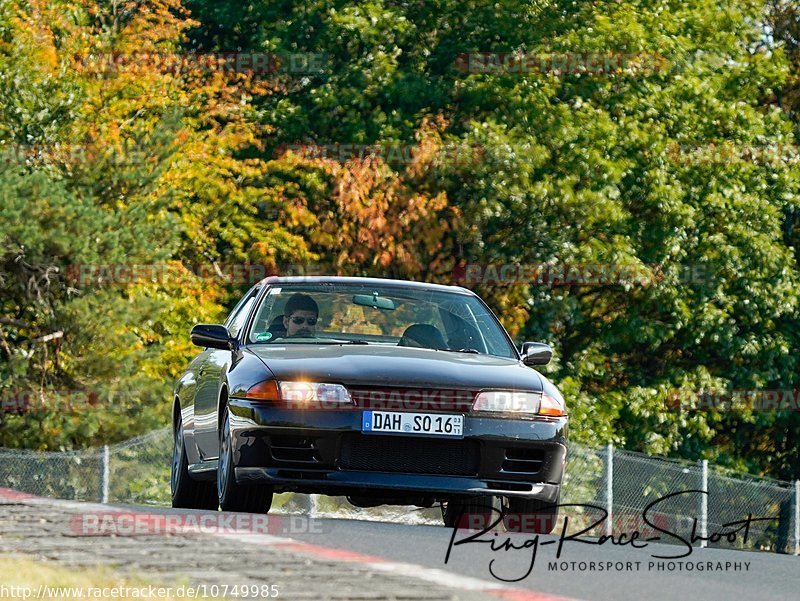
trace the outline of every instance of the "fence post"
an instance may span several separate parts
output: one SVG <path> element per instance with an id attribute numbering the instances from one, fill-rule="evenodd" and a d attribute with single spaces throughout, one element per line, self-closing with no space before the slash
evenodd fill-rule
<path id="1" fill-rule="evenodd" d="M 108 444 L 103 446 L 102 463 L 102 471 L 101 482 L 102 498 L 101 502 L 106 505 L 109 500 L 109 472 L 110 474 L 109 465 L 110 461 Z"/>
<path id="2" fill-rule="evenodd" d="M 613 532 L 613 468 L 614 450 L 613 446 L 610 442 L 607 446 L 606 473 L 606 505 L 608 514 L 606 520 L 605 534 L 610 537 Z"/>
<path id="3" fill-rule="evenodd" d="M 708 494 L 706 494 L 702 494 L 700 512 L 701 516 L 700 529 L 700 535 L 705 538 L 707 537 L 708 513 Z M 708 461 L 704 459 L 701 462 L 701 490 L 708 493 Z M 700 548 L 704 548 L 707 547 L 707 540 L 701 540 Z"/>
<path id="4" fill-rule="evenodd" d="M 800 555 L 800 480 L 795 480 L 794 501 L 794 541 L 795 545 L 794 554 L 795 556 Z"/>

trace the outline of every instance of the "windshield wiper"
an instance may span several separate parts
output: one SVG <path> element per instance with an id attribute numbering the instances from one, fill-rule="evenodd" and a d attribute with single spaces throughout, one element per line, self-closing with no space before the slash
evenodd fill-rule
<path id="1" fill-rule="evenodd" d="M 292 344 L 315 344 L 322 345 L 326 344 L 333 345 L 369 345 L 369 342 L 362 340 L 344 340 L 331 338 L 291 337 L 286 337 L 284 338 L 280 338 L 275 341 L 285 343 L 288 341 Z"/>
<path id="2" fill-rule="evenodd" d="M 453 349 L 445 348 L 447 349 L 439 349 L 437 350 L 442 350 L 450 352 L 457 352 L 473 354 L 482 354 L 477 350 L 473 348 L 469 348 Z"/>

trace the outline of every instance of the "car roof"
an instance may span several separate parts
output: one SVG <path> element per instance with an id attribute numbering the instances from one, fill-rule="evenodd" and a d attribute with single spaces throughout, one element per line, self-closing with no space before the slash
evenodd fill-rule
<path id="1" fill-rule="evenodd" d="M 360 277 L 333 276 L 314 275 L 310 276 L 270 276 L 260 281 L 259 285 L 289 284 L 293 283 L 320 284 L 330 283 L 334 284 L 379 285 L 447 292 L 474 296 L 473 292 L 460 286 L 455 286 L 429 283 L 406 280 L 380 278 Z"/>

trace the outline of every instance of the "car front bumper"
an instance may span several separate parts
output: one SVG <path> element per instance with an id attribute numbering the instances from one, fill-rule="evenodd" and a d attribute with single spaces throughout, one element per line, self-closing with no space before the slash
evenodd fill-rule
<path id="1" fill-rule="evenodd" d="M 279 492 L 290 491 L 340 495 L 390 494 L 445 498 L 460 495 L 499 495 L 542 499 L 549 502 L 556 502 L 563 475 L 567 449 L 567 418 L 512 419 L 465 414 L 463 438 L 450 438 L 362 433 L 362 410 L 307 410 L 289 409 L 254 401 L 233 398 L 229 400 L 236 481 L 242 483 L 269 483 Z"/>

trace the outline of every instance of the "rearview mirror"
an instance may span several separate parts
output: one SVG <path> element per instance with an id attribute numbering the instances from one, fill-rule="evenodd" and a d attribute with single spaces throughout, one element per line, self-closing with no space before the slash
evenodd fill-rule
<path id="1" fill-rule="evenodd" d="M 394 301 L 389 298 L 379 296 L 377 292 L 375 292 L 371 295 L 365 294 L 353 295 L 353 303 L 358 305 L 371 307 L 377 309 L 388 310 L 392 310 L 396 309 Z"/>
<path id="2" fill-rule="evenodd" d="M 537 342 L 525 342 L 522 346 L 522 350 L 521 354 L 523 363 L 528 366 L 541 365 L 545 365 L 549 363 L 552 357 L 552 349 L 548 344 Z"/>
<path id="3" fill-rule="evenodd" d="M 233 339 L 225 326 L 217 324 L 198 324 L 193 327 L 190 334 L 191 343 L 204 348 L 208 347 L 217 349 L 228 350 L 232 348 Z"/>

